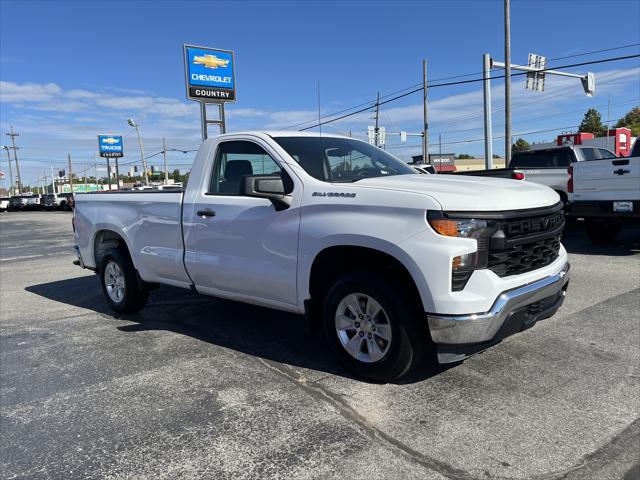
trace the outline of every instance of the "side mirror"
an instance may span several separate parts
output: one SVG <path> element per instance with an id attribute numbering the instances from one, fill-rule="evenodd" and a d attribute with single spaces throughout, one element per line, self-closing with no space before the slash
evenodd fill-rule
<path id="1" fill-rule="evenodd" d="M 270 199 L 277 212 L 291 207 L 291 197 L 285 193 L 288 189 L 285 189 L 285 183 L 280 175 L 248 175 L 243 177 L 243 189 L 242 194 L 250 197 Z"/>

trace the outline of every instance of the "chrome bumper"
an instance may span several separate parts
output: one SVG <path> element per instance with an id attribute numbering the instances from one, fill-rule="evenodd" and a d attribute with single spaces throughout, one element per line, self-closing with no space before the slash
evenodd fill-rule
<path id="1" fill-rule="evenodd" d="M 500 294 L 489 311 L 482 313 L 454 315 L 427 314 L 428 322 L 432 339 L 437 344 L 476 344 L 492 341 L 503 325 L 512 315 L 515 311 L 560 294 L 564 297 L 564 291 L 569 280 L 569 262 L 565 264 L 557 273 L 550 276 L 515 289 L 506 291 Z M 562 301 L 558 301 L 558 305 L 552 314 L 556 311 Z M 532 324 L 539 318 L 534 316 Z"/>

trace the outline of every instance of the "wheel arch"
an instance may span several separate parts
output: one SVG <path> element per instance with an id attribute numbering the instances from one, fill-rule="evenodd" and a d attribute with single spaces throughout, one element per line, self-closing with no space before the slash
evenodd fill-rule
<path id="1" fill-rule="evenodd" d="M 418 274 L 418 267 L 411 261 L 410 257 L 402 258 L 402 251 L 398 249 L 400 253 L 382 249 L 354 244 L 330 245 L 318 252 L 314 257 L 306 276 L 307 284 L 304 290 L 305 294 L 305 309 L 314 327 L 317 323 L 323 300 L 333 281 L 342 274 L 357 270 L 381 272 L 407 289 L 408 296 L 416 300 L 416 306 L 424 310 L 426 304 L 430 298 L 424 277 Z"/>
<path id="2" fill-rule="evenodd" d="M 92 243 L 92 257 L 95 263 L 96 271 L 100 268 L 102 258 L 110 249 L 118 249 L 125 253 L 133 263 L 133 258 L 128 244 L 127 243 L 124 235 L 111 227 L 107 227 L 103 228 L 99 228 L 94 235 Z"/>

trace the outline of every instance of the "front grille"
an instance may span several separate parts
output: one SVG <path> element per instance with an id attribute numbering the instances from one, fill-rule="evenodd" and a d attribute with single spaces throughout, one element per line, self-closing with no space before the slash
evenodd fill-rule
<path id="1" fill-rule="evenodd" d="M 503 277 L 525 273 L 545 266 L 550 264 L 557 259 L 559 253 L 561 234 L 557 236 L 515 246 L 509 247 L 503 250 L 490 250 L 488 258 L 488 268 L 495 272 L 498 276 Z"/>
<path id="2" fill-rule="evenodd" d="M 551 214 L 517 219 L 500 221 L 497 233 L 490 239 L 487 266 L 500 277 L 522 274 L 549 265 L 558 258 L 562 231 L 564 226 L 564 214 L 560 211 Z"/>

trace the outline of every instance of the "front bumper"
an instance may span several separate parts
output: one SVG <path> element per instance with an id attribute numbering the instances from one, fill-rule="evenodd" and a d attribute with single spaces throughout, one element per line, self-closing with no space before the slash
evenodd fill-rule
<path id="1" fill-rule="evenodd" d="M 559 271 L 547 277 L 500 294 L 489 311 L 481 313 L 458 315 L 427 314 L 431 337 L 438 350 L 438 359 L 440 363 L 448 363 L 458 361 L 487 348 L 497 343 L 508 336 L 530 327 L 539 320 L 552 316 L 562 305 L 569 280 L 569 263 L 565 263 Z"/>

